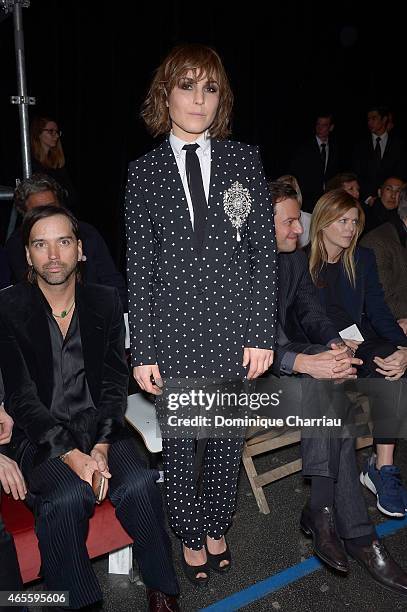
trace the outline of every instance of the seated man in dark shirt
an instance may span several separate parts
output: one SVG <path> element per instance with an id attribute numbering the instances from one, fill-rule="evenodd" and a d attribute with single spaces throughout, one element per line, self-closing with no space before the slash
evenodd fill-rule
<path id="1" fill-rule="evenodd" d="M 81 273 L 85 282 L 96 283 L 118 288 L 124 311 L 127 312 L 127 291 L 125 282 L 122 276 L 117 270 L 104 240 L 98 231 L 91 224 L 79 221 L 79 233 L 83 247 L 83 253 L 81 265 Z M 35 174 L 29 178 L 22 181 L 15 190 L 14 204 L 18 211 L 23 215 L 28 211 L 38 206 L 53 205 L 58 206 L 64 204 L 64 192 L 54 179 L 44 174 Z M 5 245 L 13 281 L 17 282 L 25 279 L 28 267 L 23 245 L 20 227 L 14 232 Z"/>
<path id="2" fill-rule="evenodd" d="M 0 292 L 0 362 L 5 388 L 5 405 L 14 422 L 13 435 L 9 447 L 9 456 L 20 463 L 28 489 L 28 500 L 34 512 L 42 562 L 42 573 L 48 590 L 69 591 L 71 608 L 77 609 L 100 601 L 102 594 L 88 557 L 85 543 L 89 518 L 93 512 L 96 499 L 92 486 L 93 477 L 106 477 L 105 486 L 119 521 L 134 540 L 134 550 L 147 591 L 149 611 L 174 611 L 179 609 L 176 600 L 178 586 L 172 562 L 170 542 L 165 529 L 161 496 L 156 481 L 159 476 L 158 471 L 146 469 L 124 427 L 124 413 L 127 405 L 128 371 L 125 358 L 123 313 L 117 290 L 110 287 L 80 283 L 77 273 L 78 262 L 82 256 L 82 245 L 78 237 L 78 224 L 71 212 L 61 207 L 41 206 L 29 211 L 24 217 L 22 235 L 29 265 L 28 280 Z"/>

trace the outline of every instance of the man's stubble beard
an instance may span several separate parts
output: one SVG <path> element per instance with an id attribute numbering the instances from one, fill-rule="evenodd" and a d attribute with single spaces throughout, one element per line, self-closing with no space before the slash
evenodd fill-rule
<path id="1" fill-rule="evenodd" d="M 39 277 L 47 284 L 53 286 L 57 285 L 61 285 L 68 281 L 72 275 L 72 274 L 76 274 L 77 264 L 75 266 L 67 270 L 61 270 L 61 272 L 57 274 L 53 274 L 46 271 L 33 268 L 38 278 Z"/>

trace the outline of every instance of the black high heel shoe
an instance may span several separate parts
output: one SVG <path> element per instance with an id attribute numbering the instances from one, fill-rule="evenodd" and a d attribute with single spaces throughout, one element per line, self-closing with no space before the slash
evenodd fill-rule
<path id="1" fill-rule="evenodd" d="M 207 553 L 207 563 L 211 569 L 215 570 L 219 573 L 225 573 L 230 570 L 231 564 L 231 553 L 228 545 L 225 539 L 226 548 L 224 552 L 217 554 L 213 554 L 209 552 L 207 545 L 205 545 Z M 229 561 L 226 565 L 221 566 L 220 563 L 223 561 Z"/>
<path id="2" fill-rule="evenodd" d="M 185 559 L 183 545 L 181 542 L 181 554 L 182 566 L 185 574 L 189 581 L 196 586 L 202 586 L 206 584 L 209 580 L 209 568 L 208 561 L 204 564 L 197 566 L 192 566 L 187 563 Z M 207 575 L 205 577 L 197 575 L 201 573 L 205 573 Z"/>

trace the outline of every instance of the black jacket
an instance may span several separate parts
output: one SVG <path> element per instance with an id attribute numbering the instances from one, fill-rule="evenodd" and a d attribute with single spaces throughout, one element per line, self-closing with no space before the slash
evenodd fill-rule
<path id="1" fill-rule="evenodd" d="M 295 176 L 299 184 L 302 193 L 303 201 L 302 209 L 308 212 L 312 212 L 318 199 L 322 196 L 327 181 L 340 171 L 340 155 L 338 150 L 338 146 L 334 138 L 329 138 L 329 153 L 325 173 L 321 159 L 321 155 L 318 143 L 315 136 L 314 136 L 299 147 L 294 154 L 289 166 L 289 172 Z"/>
<path id="2" fill-rule="evenodd" d="M 5 407 L 15 422 L 8 455 L 18 461 L 29 441 L 37 448 L 36 464 L 76 447 L 87 453 L 98 442 L 112 442 L 124 435 L 124 414 L 126 407 L 128 383 L 128 369 L 125 358 L 124 343 L 125 332 L 122 309 L 116 289 L 95 285 L 76 285 L 76 306 L 78 313 L 86 378 L 95 408 L 94 414 L 86 413 L 88 419 L 77 422 L 71 421 L 69 426 L 60 424 L 50 412 L 53 387 L 52 349 L 48 324 L 42 296 L 37 286 L 24 282 L 0 292 L 0 366 L 3 375 L 5 391 Z"/>
<path id="3" fill-rule="evenodd" d="M 208 203 L 206 233 L 201 255 L 196 254 L 187 202 L 174 154 L 168 139 L 161 146 L 130 165 L 126 198 L 126 214 L 128 261 L 129 319 L 133 365 L 157 363 L 164 378 L 206 377 L 245 377 L 246 371 L 242 366 L 243 346 L 270 349 L 274 347 L 277 293 L 275 241 L 271 202 L 259 154 L 255 148 L 239 142 L 211 140 L 211 176 Z M 239 237 L 231 219 L 233 210 L 225 209 L 225 199 L 236 213 L 240 213 L 244 202 L 251 202 L 250 212 L 241 227 Z"/>
<path id="4" fill-rule="evenodd" d="M 305 353 L 309 354 L 330 348 L 330 342 L 338 340 L 338 333 L 328 317 L 324 308 L 320 302 L 316 288 L 312 281 L 308 268 L 308 257 L 301 249 L 291 253 L 282 253 L 278 254 L 279 272 L 279 320 L 276 351 L 273 366 L 273 372 L 278 376 L 282 373 L 291 374 L 290 368 L 281 368 L 284 362 L 293 364 L 294 354 Z"/>
<path id="5" fill-rule="evenodd" d="M 379 164 L 374 150 L 373 143 L 371 134 L 367 135 L 364 139 L 357 144 L 353 153 L 352 170 L 357 174 L 361 192 L 361 201 L 365 201 L 370 196 L 376 196 L 379 187 L 388 177 L 398 177 L 405 180 L 407 172 L 407 154 L 404 142 L 395 134 L 390 131 L 382 159 Z"/>

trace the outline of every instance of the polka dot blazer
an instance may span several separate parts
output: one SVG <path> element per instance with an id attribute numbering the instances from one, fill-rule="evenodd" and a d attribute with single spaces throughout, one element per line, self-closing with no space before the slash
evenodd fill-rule
<path id="1" fill-rule="evenodd" d="M 242 356 L 244 346 L 274 349 L 277 297 L 276 251 L 271 201 L 257 148 L 239 142 L 211 140 L 211 175 L 205 240 L 201 254 L 196 253 L 186 197 L 173 152 L 167 139 L 160 147 L 130 164 L 126 194 L 127 267 L 129 294 L 129 318 L 133 366 L 158 363 L 163 378 L 243 377 Z M 239 189 L 250 194 L 251 210 L 240 229 L 240 242 L 237 232 L 224 208 L 224 196 L 237 181 Z"/>

